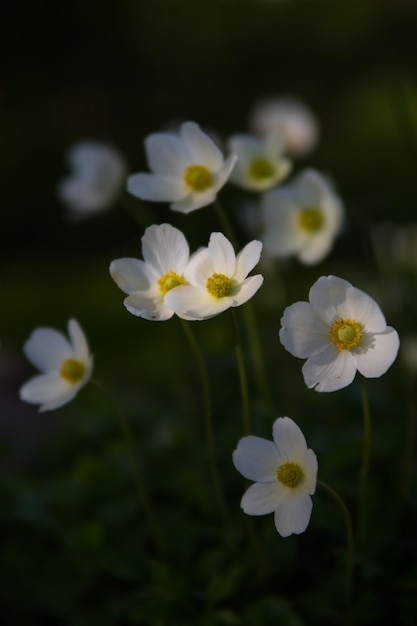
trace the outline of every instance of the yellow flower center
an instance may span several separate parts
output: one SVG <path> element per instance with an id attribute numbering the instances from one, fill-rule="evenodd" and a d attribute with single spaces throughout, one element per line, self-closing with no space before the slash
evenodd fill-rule
<path id="1" fill-rule="evenodd" d="M 311 207 L 306 207 L 299 212 L 298 217 L 299 225 L 302 230 L 312 233 L 319 231 L 322 227 L 324 222 L 323 215 L 320 209 L 315 208 Z"/>
<path id="2" fill-rule="evenodd" d="M 164 295 L 170 290 L 175 287 L 185 284 L 185 279 L 172 270 L 163 275 L 161 275 L 157 282 L 160 291 Z"/>
<path id="3" fill-rule="evenodd" d="M 340 350 L 348 350 L 354 347 L 360 343 L 362 336 L 361 326 L 356 321 L 349 319 L 341 318 L 333 322 L 329 332 L 332 343 Z"/>
<path id="4" fill-rule="evenodd" d="M 304 479 L 304 473 L 302 468 L 298 464 L 291 462 L 287 462 L 277 468 L 276 472 L 277 480 L 287 487 L 294 488 L 298 486 Z"/>
<path id="5" fill-rule="evenodd" d="M 74 359 L 70 358 L 65 360 L 61 367 L 59 372 L 61 377 L 71 383 L 75 383 L 79 382 L 82 378 L 85 372 L 85 368 L 84 364 Z"/>
<path id="6" fill-rule="evenodd" d="M 223 274 L 219 273 L 213 273 L 211 277 L 209 277 L 206 284 L 206 288 L 209 293 L 214 297 L 221 298 L 229 295 L 232 289 L 232 282 L 230 278 Z"/>
<path id="7" fill-rule="evenodd" d="M 266 159 L 259 158 L 251 161 L 249 168 L 249 173 L 250 177 L 255 179 L 260 180 L 271 177 L 274 173 L 274 169 L 271 165 Z"/>
<path id="8" fill-rule="evenodd" d="M 184 180 L 187 186 L 193 191 L 201 192 L 207 189 L 212 183 L 212 176 L 209 170 L 205 166 L 201 165 L 190 165 L 185 169 L 184 176 Z"/>

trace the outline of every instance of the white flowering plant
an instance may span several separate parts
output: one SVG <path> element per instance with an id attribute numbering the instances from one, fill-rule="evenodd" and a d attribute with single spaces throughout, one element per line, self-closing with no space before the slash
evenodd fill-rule
<path id="1" fill-rule="evenodd" d="M 0 357 L 14 341 L 4 369 L 13 373 L 13 399 L 7 396 L 2 407 L 39 442 L 5 456 L 5 474 L 17 472 L 12 488 L 5 483 L 0 509 L 5 528 L 5 585 L 4 616 L 7 624 L 202 626 L 251 625 L 412 624 L 416 608 L 414 524 L 416 507 L 415 398 L 416 357 L 413 295 L 417 287 L 411 230 L 404 226 L 394 233 L 373 223 L 365 252 L 359 244 L 369 234 L 355 222 L 357 203 L 331 173 L 333 162 L 297 163 L 310 157 L 323 132 L 309 106 L 296 97 L 261 99 L 250 108 L 248 129 L 224 127 L 209 135 L 202 124 L 186 119 L 170 132 L 147 123 L 127 157 L 98 141 L 76 142 L 67 154 L 72 173 L 58 184 L 58 198 L 73 215 L 90 217 L 87 223 L 69 224 L 72 256 L 24 268 L 31 277 L 22 295 L 24 306 L 7 308 L 16 298 L 16 289 L 6 292 L 6 320 L 1 330 Z M 242 214 L 248 202 L 253 213 L 251 230 Z M 77 247 L 85 234 L 91 258 Z M 409 338 L 402 355 L 400 337 L 405 327 Z M 128 209 L 128 217 L 117 211 L 101 215 L 109 207 Z M 143 164 L 136 146 L 143 140 Z M 400 261 L 389 258 L 394 249 Z M 375 259 L 367 258 L 374 245 Z"/>

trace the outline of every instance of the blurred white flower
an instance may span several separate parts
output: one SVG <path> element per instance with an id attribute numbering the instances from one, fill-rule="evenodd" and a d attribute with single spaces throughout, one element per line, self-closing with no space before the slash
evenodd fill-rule
<path id="1" fill-rule="evenodd" d="M 267 253 L 272 256 L 283 258 L 294 254 L 303 264 L 315 264 L 322 260 L 329 252 L 333 245 L 334 240 L 342 228 L 344 214 L 342 202 L 335 193 L 327 180 L 316 170 L 308 169 L 298 175 L 294 181 L 282 187 L 268 191 L 261 197 L 261 210 L 263 225 L 263 232 L 262 239 Z"/>
<path id="2" fill-rule="evenodd" d="M 377 378 L 385 373 L 395 360 L 399 347 L 399 339 L 397 331 L 386 324 L 385 318 L 379 306 L 369 295 L 354 287 L 347 281 L 334 276 L 322 276 L 310 287 L 309 302 L 298 302 L 286 308 L 281 321 L 280 339 L 282 344 L 293 356 L 307 360 L 302 369 L 306 386 L 320 392 L 332 392 L 348 386 L 353 380 L 357 370 L 366 378 Z"/>
<path id="3" fill-rule="evenodd" d="M 193 255 L 184 271 L 186 283 L 182 288 L 170 291 L 165 298 L 166 305 L 177 313 L 185 315 L 190 319 L 201 320 L 210 318 L 222 312 L 231 307 L 239 306 L 249 300 L 262 285 L 263 277 L 259 275 L 247 277 L 248 273 L 252 270 L 259 260 L 262 248 L 262 243 L 258 241 L 253 241 L 246 245 L 236 257 L 232 244 L 222 233 L 212 233 L 207 248 L 202 248 Z"/>
<path id="4" fill-rule="evenodd" d="M 23 350 L 29 361 L 43 373 L 31 379 L 20 388 L 20 398 L 29 403 L 41 405 L 39 411 L 41 412 L 58 408 L 70 401 L 89 380 L 92 372 L 93 362 L 84 333 L 76 320 L 72 319 L 68 322 L 69 341 L 61 332 L 51 328 L 36 328 L 24 345 Z"/>
<path id="5" fill-rule="evenodd" d="M 413 271 L 417 271 L 417 224 L 413 223 L 402 225 L 391 223 L 379 223 L 372 227 L 371 232 L 371 238 L 374 248 L 377 261 L 381 268 L 388 269 L 393 267 L 407 269 Z"/>
<path id="6" fill-rule="evenodd" d="M 236 155 L 230 155 L 225 161 L 220 150 L 211 138 L 201 130 L 197 124 L 192 122 L 186 122 L 181 125 L 179 134 L 162 132 L 149 135 L 145 140 L 145 149 L 151 173 L 139 173 L 129 176 L 127 183 L 127 190 L 140 199 L 162 202 L 170 202 L 171 209 L 184 213 L 188 213 L 212 203 L 216 198 L 217 193 L 226 182 L 236 162 Z"/>
<path id="7" fill-rule="evenodd" d="M 255 516 L 267 514 L 274 512 L 274 520 L 277 531 L 283 537 L 304 532 L 309 524 L 312 510 L 312 496 L 315 492 L 318 466 L 315 453 L 307 447 L 304 436 L 299 427 L 288 416 L 275 420 L 273 427 L 273 442 L 256 436 L 249 436 L 242 438 L 233 454 L 233 461 L 236 468 L 245 478 L 256 482 L 246 490 L 241 501 L 241 507 L 245 513 Z"/>
<path id="8" fill-rule="evenodd" d="M 270 134 L 263 138 L 258 138 L 248 134 L 237 134 L 229 138 L 228 145 L 231 152 L 237 155 L 238 161 L 230 176 L 230 181 L 243 188 L 254 191 L 262 191 L 269 189 L 283 180 L 289 173 L 291 169 L 291 161 L 284 156 L 285 142 L 283 134 L 275 132 Z"/>
<path id="9" fill-rule="evenodd" d="M 184 272 L 189 259 L 189 246 L 183 233 L 169 224 L 148 226 L 142 239 L 142 252 L 144 261 L 133 258 L 122 258 L 113 261 L 110 266 L 110 274 L 120 289 L 129 296 L 124 301 L 124 305 L 129 312 L 145 319 L 156 321 L 163 321 L 173 317 L 174 311 L 166 304 L 166 296 L 172 290 L 185 284 Z M 179 317 L 185 317 L 179 312 Z"/>
<path id="10" fill-rule="evenodd" d="M 58 186 L 58 193 L 61 199 L 67 206 L 73 217 L 86 217 L 109 208 L 116 202 L 118 197 L 123 191 L 127 175 L 127 163 L 123 156 L 115 149 L 107 145 L 94 141 L 85 140 L 74 144 L 67 153 L 67 161 L 72 170 L 72 174 L 60 182 Z"/>
<path id="11" fill-rule="evenodd" d="M 319 132 L 319 127 L 317 119 L 309 108 L 297 98 L 292 96 L 281 96 L 283 97 L 265 98 L 255 103 L 250 114 L 249 123 L 250 130 L 257 135 L 263 136 L 276 131 L 284 133 L 286 140 L 286 152 L 295 157 L 307 154 L 314 148 L 318 140 Z"/>

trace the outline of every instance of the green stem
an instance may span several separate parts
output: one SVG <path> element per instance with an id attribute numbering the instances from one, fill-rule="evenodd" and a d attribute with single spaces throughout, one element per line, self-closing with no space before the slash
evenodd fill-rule
<path id="1" fill-rule="evenodd" d="M 366 497 L 367 485 L 370 461 L 371 437 L 371 421 L 368 394 L 366 380 L 364 376 L 360 375 L 362 398 L 362 405 L 364 426 L 362 460 L 359 484 L 359 493 L 358 497 L 359 509 L 359 530 L 361 541 L 364 542 L 366 534 L 367 519 L 366 518 Z"/>
<path id="2" fill-rule="evenodd" d="M 111 405 L 118 417 L 121 430 L 124 437 L 127 449 L 131 460 L 136 488 L 140 504 L 146 513 L 155 544 L 162 553 L 164 550 L 164 544 L 147 491 L 139 463 L 138 454 L 135 448 L 131 431 L 128 420 L 113 398 L 102 384 L 95 380 L 90 381 L 106 398 Z"/>
<path id="3" fill-rule="evenodd" d="M 224 496 L 218 470 L 215 448 L 214 434 L 209 381 L 207 371 L 199 345 L 189 322 L 180 319 L 184 331 L 187 337 L 196 360 L 200 376 L 202 390 L 203 396 L 205 429 L 209 464 L 214 488 L 220 509 L 226 523 L 231 519 L 229 513 Z"/>
<path id="4" fill-rule="evenodd" d="M 255 317 L 253 303 L 249 300 L 244 307 L 244 316 L 255 373 L 256 382 L 264 404 L 272 413 L 272 403 L 270 391 L 268 385 L 268 379 L 257 327 Z M 236 252 L 237 248 L 237 240 L 232 226 L 225 211 L 217 199 L 213 205 L 219 220 L 227 237 L 232 244 Z"/>
<path id="5" fill-rule="evenodd" d="M 318 480 L 316 483 L 326 490 L 332 497 L 340 508 L 342 512 L 345 524 L 347 544 L 346 574 L 345 577 L 345 597 L 346 603 L 349 607 L 351 601 L 352 581 L 354 550 L 354 542 L 352 521 L 351 516 L 343 500 L 332 488 L 322 481 Z"/>
<path id="6" fill-rule="evenodd" d="M 243 431 L 244 435 L 250 435 L 250 422 L 249 399 L 247 380 L 242 345 L 237 320 L 233 308 L 230 308 L 231 313 L 233 332 L 235 351 L 237 360 L 240 384 L 241 391 L 243 424 Z"/>

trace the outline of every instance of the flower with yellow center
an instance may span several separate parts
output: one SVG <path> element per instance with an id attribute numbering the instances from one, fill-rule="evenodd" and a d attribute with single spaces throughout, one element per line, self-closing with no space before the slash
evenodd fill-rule
<path id="1" fill-rule="evenodd" d="M 164 132 L 152 134 L 145 139 L 145 149 L 151 173 L 139 173 L 129 176 L 127 183 L 127 190 L 138 198 L 159 202 L 169 202 L 172 209 L 179 212 L 187 213 L 213 203 L 219 191 L 227 181 L 237 159 L 236 155 L 232 154 L 225 160 L 220 150 L 211 138 L 206 134 L 193 121 L 182 124 L 178 134 Z"/>
<path id="2" fill-rule="evenodd" d="M 37 328 L 26 342 L 23 349 L 26 356 L 30 362 L 42 372 L 25 383 L 20 389 L 20 398 L 27 402 L 40 405 L 39 412 L 56 409 L 70 401 L 89 380 L 92 372 L 93 362 L 84 333 L 76 320 L 70 319 L 68 325 L 69 340 L 60 332 L 51 328 Z"/>
<path id="3" fill-rule="evenodd" d="M 240 134 L 232 136 L 228 143 L 230 150 L 239 157 L 230 177 L 231 182 L 242 188 L 253 191 L 264 191 L 276 185 L 286 178 L 290 172 L 292 166 L 291 161 L 284 156 L 284 139 L 282 133 L 273 133 L 261 139 L 248 134 Z"/>
<path id="4" fill-rule="evenodd" d="M 286 416 L 275 420 L 273 427 L 273 442 L 253 435 L 242 438 L 233 454 L 233 462 L 237 470 L 246 478 L 256 482 L 246 490 L 241 501 L 241 507 L 245 513 L 256 516 L 273 513 L 276 529 L 283 537 L 304 532 L 309 524 L 312 510 L 312 496 L 315 492 L 318 466 L 315 453 L 308 448 L 303 434 L 294 421 Z"/>
<path id="5" fill-rule="evenodd" d="M 142 239 L 142 247 L 143 261 L 135 258 L 122 258 L 113 261 L 110 266 L 110 274 L 121 290 L 129 296 L 124 301 L 124 305 L 131 314 L 150 320 L 161 321 L 169 319 L 174 315 L 173 309 L 168 306 L 166 302 L 167 295 L 174 291 L 183 289 L 186 283 L 184 272 L 189 260 L 189 246 L 183 233 L 169 224 L 152 225 L 147 229 Z M 186 315 L 177 314 L 186 319 Z"/>
<path id="6" fill-rule="evenodd" d="M 178 314 L 192 320 L 203 320 L 214 316 L 231 307 L 239 306 L 251 298 L 260 287 L 263 281 L 263 276 L 257 275 L 248 277 L 248 274 L 259 261 L 262 245 L 259 241 L 253 241 L 245 246 L 236 257 L 233 247 L 226 237 L 220 233 L 212 233 L 207 248 L 202 248 L 193 255 L 184 271 L 186 283 L 183 287 L 171 290 L 165 297 L 165 304 Z"/>
<path id="7" fill-rule="evenodd" d="M 379 306 L 369 295 L 354 287 L 347 281 L 334 276 L 323 276 L 317 280 L 310 290 L 308 302 L 298 302 L 286 308 L 281 321 L 280 340 L 284 347 L 295 357 L 307 359 L 302 369 L 305 382 L 307 386 L 321 392 L 332 392 L 347 386 L 352 382 L 357 371 L 367 378 L 377 378 L 385 373 L 395 360 L 399 347 L 399 339 L 397 331 L 386 324 L 385 318 Z"/>
<path id="8" fill-rule="evenodd" d="M 334 240 L 341 230 L 343 222 L 343 210 L 341 202 L 326 179 L 317 170 L 309 169 L 301 173 L 289 184 L 265 193 L 261 200 L 261 210 L 263 226 L 262 238 L 266 253 L 274 257 L 283 258 L 295 255 L 302 263 L 311 265 L 319 262 L 330 252 Z"/>

